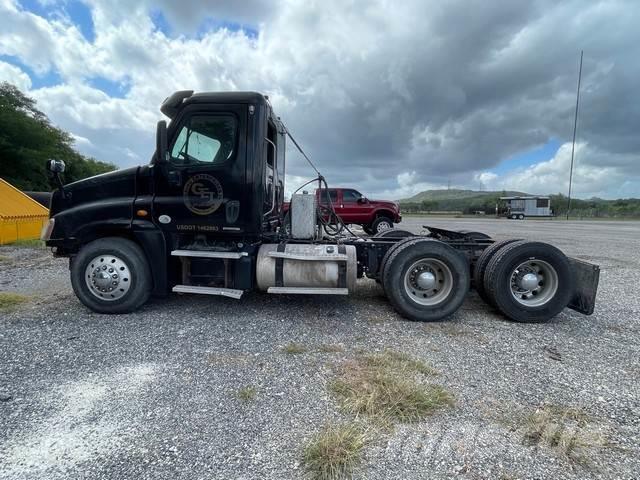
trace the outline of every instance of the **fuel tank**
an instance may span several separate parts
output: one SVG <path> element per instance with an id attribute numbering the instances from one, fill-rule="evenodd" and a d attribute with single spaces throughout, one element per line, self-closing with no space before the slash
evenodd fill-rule
<path id="1" fill-rule="evenodd" d="M 282 259 L 282 287 L 306 287 L 339 288 L 340 264 L 346 265 L 345 274 L 346 287 L 351 293 L 355 290 L 357 278 L 357 267 L 356 250 L 353 245 L 342 245 L 345 253 L 339 253 L 339 245 L 315 244 L 285 244 L 284 251 L 278 252 L 278 244 L 263 244 L 259 250 L 256 265 L 256 276 L 258 288 L 265 291 L 270 287 L 276 286 L 276 265 L 278 257 Z"/>

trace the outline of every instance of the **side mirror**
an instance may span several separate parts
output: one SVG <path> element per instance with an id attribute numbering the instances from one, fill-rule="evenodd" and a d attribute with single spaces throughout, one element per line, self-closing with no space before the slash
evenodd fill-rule
<path id="1" fill-rule="evenodd" d="M 156 148 L 155 163 L 159 163 L 161 162 L 168 161 L 167 130 L 167 125 L 165 120 L 162 120 L 157 123 L 156 138 Z"/>
<path id="2" fill-rule="evenodd" d="M 64 172 L 66 167 L 65 162 L 61 160 L 51 159 L 47 161 L 46 166 L 47 170 L 51 172 L 54 180 L 60 192 L 63 199 L 67 199 L 67 193 L 65 192 L 63 183 L 60 174 Z"/>
<path id="3" fill-rule="evenodd" d="M 364 197 L 360 197 L 357 201 L 357 203 L 361 204 L 365 204 L 369 203 L 369 201 L 366 197 L 362 196 Z"/>
<path id="4" fill-rule="evenodd" d="M 51 159 L 47 161 L 47 169 L 51 172 L 55 174 L 59 174 L 64 172 L 66 167 L 64 161 L 60 160 Z"/>

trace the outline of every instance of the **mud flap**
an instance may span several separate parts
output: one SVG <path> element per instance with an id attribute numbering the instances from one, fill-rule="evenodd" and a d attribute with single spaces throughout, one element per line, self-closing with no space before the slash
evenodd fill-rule
<path id="1" fill-rule="evenodd" d="M 579 259 L 568 257 L 574 273 L 575 283 L 575 290 L 574 295 L 568 305 L 569 308 L 585 315 L 590 315 L 594 312 L 596 296 L 599 280 L 600 268 L 599 266 Z"/>

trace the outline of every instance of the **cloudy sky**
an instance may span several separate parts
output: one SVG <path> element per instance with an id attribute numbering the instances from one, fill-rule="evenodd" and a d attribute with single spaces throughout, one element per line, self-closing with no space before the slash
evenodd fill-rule
<path id="1" fill-rule="evenodd" d="M 13 83 L 35 98 L 54 123 L 73 133 L 79 151 L 124 167 L 148 162 L 153 149 L 154 130 L 161 101 L 174 90 L 256 90 L 269 94 L 276 110 L 332 185 L 354 185 L 370 197 L 403 198 L 428 188 L 451 187 L 518 190 L 534 193 L 566 193 L 580 49 L 585 49 L 574 181 L 576 196 L 614 198 L 640 195 L 640 27 L 639 1 L 550 1 L 422 0 L 410 1 L 286 0 L 278 3 L 265 0 L 140 0 L 0 0 L 0 79 Z M 313 173 L 292 149 L 288 157 L 288 191 Z"/>

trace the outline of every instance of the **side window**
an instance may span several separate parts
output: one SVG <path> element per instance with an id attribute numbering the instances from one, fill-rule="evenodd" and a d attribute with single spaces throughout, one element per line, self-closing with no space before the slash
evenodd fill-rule
<path id="1" fill-rule="evenodd" d="M 538 198 L 536 202 L 536 207 L 539 208 L 548 208 L 549 206 L 549 199 L 542 199 Z"/>
<path id="2" fill-rule="evenodd" d="M 323 189 L 321 192 L 320 199 L 320 203 L 323 204 L 328 204 L 328 202 L 329 198 L 334 206 L 337 202 L 337 190 L 333 189 Z"/>
<path id="3" fill-rule="evenodd" d="M 343 202 L 346 203 L 354 203 L 358 201 L 362 196 L 360 193 L 354 190 L 343 190 Z"/>
<path id="4" fill-rule="evenodd" d="M 228 115 L 196 115 L 189 118 L 182 127 L 171 150 L 171 162 L 179 165 L 202 164 L 219 164 L 231 159 L 235 153 L 237 123 L 235 117 Z"/>

